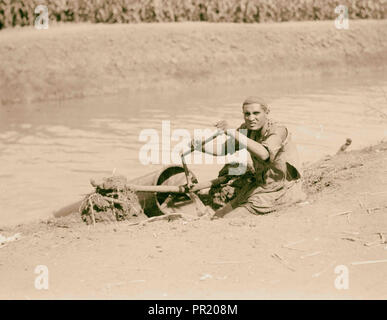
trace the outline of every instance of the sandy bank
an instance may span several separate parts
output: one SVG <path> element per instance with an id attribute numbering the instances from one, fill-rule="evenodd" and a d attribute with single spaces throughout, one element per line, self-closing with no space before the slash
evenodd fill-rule
<path id="1" fill-rule="evenodd" d="M 0 230 L 5 237 L 18 232 L 22 233 L 22 239 L 0 248 L 0 298 L 138 298 L 142 299 L 211 298 L 255 299 L 260 298 L 327 298 L 386 299 L 387 211 L 386 195 L 387 177 L 386 164 L 387 142 L 373 147 L 336 156 L 317 163 L 306 171 L 306 184 L 309 195 L 308 202 L 269 215 L 219 219 L 215 221 L 179 219 L 171 222 L 160 221 L 142 225 L 129 226 L 126 222 L 115 224 L 97 224 L 95 228 L 84 225 L 78 215 Z M 35 269 L 36 265 L 47 265 L 49 272 L 49 290 L 38 290 L 34 289 Z M 336 277 L 335 268 L 340 265 L 346 266 L 349 271 L 349 290 L 337 290 L 334 285 Z"/>
<path id="2" fill-rule="evenodd" d="M 249 81 L 255 79 L 272 79 L 277 77 L 322 76 L 385 67 L 387 60 L 387 20 L 350 21 L 350 30 L 336 30 L 333 21 L 268 24 L 220 24 L 196 23 L 117 25 L 101 25 L 75 24 L 52 27 L 48 30 L 37 30 L 28 28 L 0 31 L 0 104 L 78 97 L 99 94 L 114 93 L 122 90 L 134 91 L 151 88 L 171 89 L 194 84 L 227 83 Z"/>

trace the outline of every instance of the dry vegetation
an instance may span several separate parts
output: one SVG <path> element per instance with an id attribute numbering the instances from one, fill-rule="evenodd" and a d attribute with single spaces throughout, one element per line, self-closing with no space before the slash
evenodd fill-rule
<path id="1" fill-rule="evenodd" d="M 222 22 L 272 22 L 336 19 L 337 15 L 333 10 L 340 4 L 348 6 L 349 19 L 385 19 L 386 13 L 387 1 L 383 0 L 271 0 L 105 0 L 52 0 L 47 4 L 51 21 L 70 22 L 115 23 L 162 22 L 197 21 Z M 0 29 L 7 27 L 33 25 L 37 15 L 33 12 L 37 5 L 42 4 L 41 0 L 0 0 Z"/>

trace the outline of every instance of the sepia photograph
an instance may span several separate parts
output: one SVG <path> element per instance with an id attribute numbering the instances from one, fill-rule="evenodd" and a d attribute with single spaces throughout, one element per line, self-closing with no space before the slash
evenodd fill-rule
<path id="1" fill-rule="evenodd" d="M 102 300 L 153 301 L 142 312 L 152 318 L 214 315 L 233 318 L 241 314 L 241 300 L 387 300 L 387 0 L 0 0 L 0 300 Z M 171 303 L 178 300 L 191 302 L 185 309 Z"/>

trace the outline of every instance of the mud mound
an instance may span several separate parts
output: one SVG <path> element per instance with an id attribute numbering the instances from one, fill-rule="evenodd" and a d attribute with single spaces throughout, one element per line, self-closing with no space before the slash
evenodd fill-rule
<path id="1" fill-rule="evenodd" d="M 136 194 L 126 186 L 127 180 L 125 176 L 114 176 L 112 177 L 104 178 L 100 184 L 91 179 L 92 186 L 95 187 L 95 191 L 87 195 L 83 201 L 79 209 L 82 219 L 87 224 L 102 222 L 132 220 L 140 220 L 147 219 L 141 207 Z"/>
<path id="2" fill-rule="evenodd" d="M 333 157 L 332 156 L 328 156 L 306 168 L 303 177 L 303 185 L 307 194 L 314 194 L 322 191 L 328 188 L 335 189 L 341 185 L 345 181 L 361 175 L 363 170 L 364 165 L 374 157 L 376 153 L 387 150 L 387 142 L 383 142 L 375 146 L 369 147 L 362 150 L 339 154 Z"/>

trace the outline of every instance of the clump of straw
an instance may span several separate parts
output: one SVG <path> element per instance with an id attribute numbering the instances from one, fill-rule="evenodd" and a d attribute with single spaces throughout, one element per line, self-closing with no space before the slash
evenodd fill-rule
<path id="1" fill-rule="evenodd" d="M 79 209 L 82 219 L 87 224 L 94 224 L 97 222 L 104 222 L 130 220 L 138 218 L 145 217 L 143 210 L 140 205 L 138 198 L 134 191 L 127 187 L 127 179 L 123 176 L 111 176 L 113 177 L 104 178 L 101 183 L 97 183 L 93 180 L 91 180 L 91 185 L 95 188 L 94 192 L 87 195 L 83 201 Z"/>

